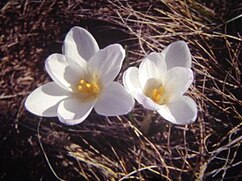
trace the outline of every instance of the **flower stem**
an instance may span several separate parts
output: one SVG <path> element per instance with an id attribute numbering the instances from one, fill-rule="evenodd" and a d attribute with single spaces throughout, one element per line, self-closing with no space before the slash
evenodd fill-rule
<path id="1" fill-rule="evenodd" d="M 152 121 L 152 114 L 153 112 L 148 110 L 146 113 L 146 116 L 145 114 L 142 124 L 141 122 L 140 130 L 143 134 L 147 135 L 149 131 L 150 125 Z"/>

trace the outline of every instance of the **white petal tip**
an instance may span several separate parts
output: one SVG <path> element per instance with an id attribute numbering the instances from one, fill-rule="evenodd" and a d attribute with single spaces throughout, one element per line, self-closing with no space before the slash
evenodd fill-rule
<path id="1" fill-rule="evenodd" d="M 176 100 L 168 105 L 166 105 L 159 110 L 158 111 L 159 114 L 167 120 L 172 123 L 180 125 L 184 125 L 194 123 L 197 118 L 197 116 L 198 112 L 196 102 L 195 104 L 194 100 L 187 96 L 181 96 Z"/>
<path id="2" fill-rule="evenodd" d="M 94 108 L 97 113 L 104 116 L 114 116 L 123 115 L 127 114 L 133 109 L 135 102 L 131 95 L 127 92 L 121 84 L 117 82 L 114 82 L 109 85 L 109 86 L 103 93 L 98 100 Z"/>

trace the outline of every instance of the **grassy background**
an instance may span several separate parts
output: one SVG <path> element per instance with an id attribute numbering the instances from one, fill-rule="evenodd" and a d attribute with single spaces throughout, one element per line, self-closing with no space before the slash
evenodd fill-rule
<path id="1" fill-rule="evenodd" d="M 124 180 L 130 178 L 134 180 L 148 180 L 152 179 L 169 180 L 240 180 L 242 176 L 241 157 L 242 124 L 241 109 L 242 105 L 241 68 L 241 19 L 242 5 L 240 1 L 210 0 L 203 1 L 197 0 L 157 0 L 137 1 L 107 0 L 91 1 L 25 0 L 23 1 L 1 1 L 0 6 L 0 109 L 0 180 L 52 180 L 56 179 L 77 180 Z M 138 66 L 141 58 L 152 51 L 162 51 L 165 46 L 176 40 L 183 40 L 187 42 L 193 56 L 193 68 L 195 76 L 195 82 L 187 93 L 197 102 L 199 111 L 198 118 L 195 123 L 185 126 L 172 125 L 154 113 L 152 120 L 151 129 L 148 135 L 143 135 L 138 128 L 144 116 L 144 109 L 138 103 L 133 112 L 125 116 L 108 118 L 99 116 L 92 112 L 85 122 L 79 125 L 71 127 L 63 125 L 55 118 L 40 118 L 29 113 L 24 109 L 23 104 L 27 95 L 37 87 L 51 80 L 44 69 L 44 62 L 47 56 L 53 53 L 61 53 L 62 42 L 69 29 L 76 25 L 88 29 L 95 37 L 101 48 L 113 43 L 120 43 L 125 47 L 127 54 L 122 71 L 117 80 L 121 81 L 122 72 L 126 70 L 128 66 Z"/>

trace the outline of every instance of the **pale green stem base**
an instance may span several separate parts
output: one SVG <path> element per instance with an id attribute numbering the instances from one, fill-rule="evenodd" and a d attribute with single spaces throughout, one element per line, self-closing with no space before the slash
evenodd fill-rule
<path id="1" fill-rule="evenodd" d="M 153 111 L 147 111 L 145 116 L 144 117 L 142 124 L 141 122 L 140 130 L 143 134 L 147 135 L 149 131 L 150 125 L 152 121 L 152 117 Z"/>

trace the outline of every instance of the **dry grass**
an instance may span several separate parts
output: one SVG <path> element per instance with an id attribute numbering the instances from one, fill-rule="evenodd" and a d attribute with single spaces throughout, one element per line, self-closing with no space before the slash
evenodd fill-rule
<path id="1" fill-rule="evenodd" d="M 67 1 L 35 1 L 27 0 L 20 3 L 13 1 L 1 4 L 0 17 L 0 44 L 1 70 L 0 85 L 1 89 L 0 101 L 1 111 L 0 115 L 1 159 L 0 179 L 12 179 L 14 174 L 19 177 L 33 179 L 49 179 L 54 178 L 68 180 L 78 179 L 93 180 L 124 180 L 128 179 L 139 180 L 161 179 L 166 180 L 238 180 L 242 178 L 241 163 L 242 120 L 241 111 L 242 104 L 241 73 L 241 29 L 237 26 L 241 21 L 242 4 L 237 1 L 230 2 L 213 0 L 202 3 L 198 0 L 177 1 L 173 0 L 151 0 L 146 2 L 101 0 L 94 3 Z M 197 121 L 193 125 L 179 126 L 170 124 L 154 113 L 152 119 L 151 130 L 148 135 L 144 135 L 137 129 L 144 116 L 144 109 L 139 105 L 127 116 L 107 118 L 96 115 L 94 111 L 84 123 L 74 127 L 63 126 L 57 119 L 41 119 L 28 113 L 23 106 L 24 98 L 36 87 L 50 81 L 43 67 L 45 58 L 52 53 L 60 52 L 63 39 L 68 30 L 75 24 L 89 29 L 96 38 L 101 47 L 118 42 L 126 47 L 127 55 L 122 72 L 129 66 L 138 66 L 140 58 L 152 51 L 162 51 L 165 46 L 176 40 L 184 40 L 189 44 L 193 57 L 193 68 L 195 75 L 195 81 L 188 93 L 198 104 L 199 113 Z"/>

